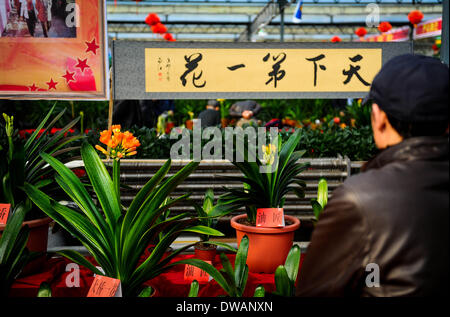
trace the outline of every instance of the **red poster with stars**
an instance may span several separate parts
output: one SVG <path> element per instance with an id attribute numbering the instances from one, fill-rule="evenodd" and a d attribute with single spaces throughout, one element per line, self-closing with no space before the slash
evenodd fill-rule
<path id="1" fill-rule="evenodd" d="M 104 100 L 109 98 L 109 76 L 107 50 L 105 0 L 0 0 L 0 98 L 23 99 L 81 99 Z"/>

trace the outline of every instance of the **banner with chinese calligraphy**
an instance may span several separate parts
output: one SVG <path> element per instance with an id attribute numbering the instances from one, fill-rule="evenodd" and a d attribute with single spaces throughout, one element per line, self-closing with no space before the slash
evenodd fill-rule
<path id="1" fill-rule="evenodd" d="M 124 41 L 116 41 L 113 46 L 114 68 L 114 99 L 147 99 L 222 98 L 234 99 L 243 98 L 349 98 L 365 96 L 369 90 L 371 82 L 384 63 L 395 55 L 411 52 L 411 43 L 195 43 L 148 43 Z"/>
<path id="2" fill-rule="evenodd" d="M 105 1 L 96 0 L 0 0 L 0 98 L 33 99 L 80 99 L 103 100 L 109 98 L 109 89 L 106 30 L 105 9 Z"/>
<path id="3" fill-rule="evenodd" d="M 438 18 L 433 20 L 425 21 L 423 22 L 418 24 L 414 30 L 414 39 L 428 38 L 431 37 L 440 36 L 442 32 L 442 18 Z"/>

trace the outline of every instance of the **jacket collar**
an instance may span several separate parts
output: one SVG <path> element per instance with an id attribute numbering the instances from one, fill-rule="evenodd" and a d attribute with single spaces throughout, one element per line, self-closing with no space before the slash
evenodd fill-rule
<path id="1" fill-rule="evenodd" d="M 449 156 L 449 142 L 448 135 L 440 137 L 432 137 L 428 136 L 420 137 L 415 137 L 406 139 L 400 143 L 385 149 L 368 162 L 362 167 L 362 171 L 370 169 L 376 169 L 395 161 L 426 160 L 448 160 Z"/>

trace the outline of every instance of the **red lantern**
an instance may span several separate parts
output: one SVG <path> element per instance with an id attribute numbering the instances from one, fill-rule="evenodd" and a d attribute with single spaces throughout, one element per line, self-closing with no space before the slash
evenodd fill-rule
<path id="1" fill-rule="evenodd" d="M 164 36 L 163 36 L 166 41 L 176 41 L 173 37 L 171 33 L 165 33 Z"/>
<path id="2" fill-rule="evenodd" d="M 408 19 L 412 25 L 414 25 L 415 28 L 417 24 L 421 22 L 424 16 L 422 12 L 418 10 L 412 10 L 408 15 Z"/>
<path id="3" fill-rule="evenodd" d="M 160 20 L 157 14 L 155 13 L 150 13 L 145 20 L 146 21 L 144 22 L 150 26 L 152 26 L 158 23 L 160 23 Z"/>
<path id="4" fill-rule="evenodd" d="M 392 25 L 388 22 L 381 22 L 378 27 L 379 31 L 382 33 L 388 32 L 388 31 L 392 29 Z"/>
<path id="5" fill-rule="evenodd" d="M 359 37 L 363 37 L 367 34 L 367 30 L 363 27 L 358 28 L 355 32 L 355 34 Z"/>
<path id="6" fill-rule="evenodd" d="M 165 25 L 161 23 L 157 23 L 151 26 L 151 28 L 153 33 L 155 33 L 162 34 L 167 33 L 167 29 Z"/>
<path id="7" fill-rule="evenodd" d="M 341 42 L 342 41 L 340 37 L 336 36 L 335 35 L 332 39 L 331 37 L 331 42 Z"/>

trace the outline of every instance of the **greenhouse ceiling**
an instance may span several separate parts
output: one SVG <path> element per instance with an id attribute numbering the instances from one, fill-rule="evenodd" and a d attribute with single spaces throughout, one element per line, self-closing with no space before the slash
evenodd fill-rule
<path id="1" fill-rule="evenodd" d="M 379 21 L 389 21 L 394 27 L 408 24 L 407 14 L 412 10 L 417 9 L 422 11 L 427 19 L 438 17 L 442 15 L 442 0 L 385 0 L 381 1 L 367 0 L 303 0 L 303 17 L 301 23 L 293 23 L 292 18 L 296 5 L 295 1 L 285 1 L 284 22 L 280 16 L 279 4 L 275 1 L 249 0 L 208 0 L 204 1 L 194 0 L 118 1 L 107 1 L 108 31 L 110 38 L 119 39 L 146 40 L 155 40 L 159 39 L 144 22 L 147 15 L 152 12 L 157 13 L 170 32 L 179 41 L 280 41 L 281 31 L 284 41 L 320 41 L 327 40 L 336 35 L 340 36 L 344 41 L 352 39 L 357 28 L 366 24 L 366 18 L 373 8 L 374 3 L 379 7 Z M 252 24 L 270 2 L 278 10 L 270 15 L 267 25 Z M 366 27 L 369 33 L 378 33 L 377 28 Z M 253 31 L 251 37 L 248 31 L 252 28 Z"/>

